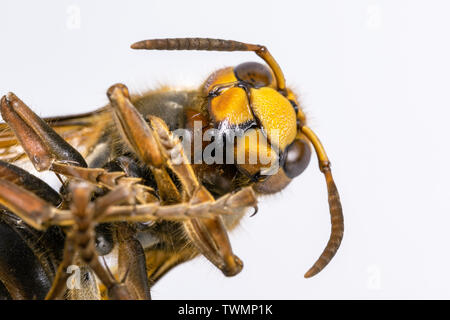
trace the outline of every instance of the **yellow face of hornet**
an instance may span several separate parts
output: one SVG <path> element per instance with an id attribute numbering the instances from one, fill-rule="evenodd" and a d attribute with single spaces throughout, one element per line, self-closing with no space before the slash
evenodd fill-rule
<path id="1" fill-rule="evenodd" d="M 234 163 L 240 172 L 247 176 L 253 182 L 252 186 L 255 191 L 261 193 L 274 193 L 280 191 L 295 177 L 301 174 L 309 163 L 311 155 L 311 144 L 315 150 L 320 170 L 324 176 L 328 193 L 328 200 L 332 225 L 330 239 L 320 257 L 304 276 L 308 278 L 320 272 L 329 262 L 335 254 L 342 240 L 344 227 L 342 209 L 338 192 L 331 171 L 331 164 L 322 144 L 312 129 L 307 126 L 305 116 L 293 92 L 287 88 L 283 71 L 269 51 L 265 46 L 229 40 L 202 38 L 180 38 L 176 39 L 154 39 L 141 41 L 131 45 L 134 49 L 157 50 L 181 50 L 232 51 L 252 51 L 262 59 L 269 67 L 253 62 L 241 64 L 234 68 L 224 68 L 212 74 L 201 87 L 202 97 L 207 96 L 207 113 L 211 124 L 220 131 L 228 129 L 242 129 L 244 135 L 236 135 L 236 145 L 232 144 L 230 148 L 234 150 L 234 157 L 245 156 L 244 162 L 237 159 Z M 269 164 L 278 164 L 275 171 L 271 166 L 267 175 L 267 163 L 257 157 L 265 154 Z M 251 158 L 255 159 L 255 153 L 258 161 L 247 161 Z"/>
<path id="2" fill-rule="evenodd" d="M 208 111 L 216 128 L 223 129 L 242 129 L 243 135 L 237 136 L 234 148 L 235 162 L 239 170 L 255 182 L 255 190 L 262 193 L 273 193 L 282 189 L 295 177 L 304 171 L 310 160 L 311 150 L 308 142 L 299 130 L 299 126 L 305 122 L 303 112 L 298 112 L 298 102 L 291 90 L 287 89 L 286 96 L 278 91 L 275 78 L 271 70 L 264 65 L 254 62 L 248 62 L 239 65 L 235 68 L 229 67 L 218 70 L 209 77 L 203 86 L 204 94 L 209 96 Z M 240 156 L 244 158 L 239 161 Z"/>

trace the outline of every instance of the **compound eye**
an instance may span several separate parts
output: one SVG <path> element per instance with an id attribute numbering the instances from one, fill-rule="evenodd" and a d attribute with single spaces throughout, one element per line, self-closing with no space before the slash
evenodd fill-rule
<path id="1" fill-rule="evenodd" d="M 237 79 L 245 82 L 251 85 L 256 88 L 264 87 L 273 86 L 275 85 L 273 76 L 269 68 L 262 64 L 254 62 L 248 62 L 237 65 L 234 69 L 234 72 Z"/>
<path id="2" fill-rule="evenodd" d="M 298 176 L 305 170 L 308 165 L 310 161 L 311 155 L 311 149 L 307 141 L 301 139 L 297 139 L 286 148 L 286 153 L 283 168 L 286 175 L 287 176 L 292 179 Z"/>

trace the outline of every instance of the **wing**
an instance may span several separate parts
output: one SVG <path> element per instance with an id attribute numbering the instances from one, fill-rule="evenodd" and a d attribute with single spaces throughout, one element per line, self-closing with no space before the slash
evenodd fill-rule
<path id="1" fill-rule="evenodd" d="M 70 116 L 43 118 L 47 123 L 70 144 L 79 151 L 84 158 L 88 157 L 91 152 L 101 139 L 105 137 L 113 122 L 110 111 L 106 107 L 93 112 Z M 24 167 L 29 162 L 27 156 L 14 134 L 6 123 L 0 123 L 0 160 L 6 161 Z"/>

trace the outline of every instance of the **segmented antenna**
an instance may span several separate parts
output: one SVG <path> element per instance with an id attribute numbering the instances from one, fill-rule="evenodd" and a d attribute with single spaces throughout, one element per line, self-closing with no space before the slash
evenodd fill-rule
<path id="1" fill-rule="evenodd" d="M 315 149 L 319 162 L 319 167 L 321 171 L 325 176 L 328 193 L 328 198 L 331 221 L 331 234 L 328 242 L 324 250 L 318 259 L 305 275 L 306 278 L 310 278 L 320 272 L 329 263 L 336 253 L 342 241 L 344 232 L 344 221 L 341 203 L 338 191 L 333 179 L 330 166 L 330 162 L 323 146 L 314 132 L 308 126 L 302 126 L 301 130 L 312 144 Z"/>
<path id="2" fill-rule="evenodd" d="M 226 51 L 230 52 L 235 51 L 253 51 L 265 61 L 272 70 L 277 81 L 278 90 L 286 95 L 285 79 L 281 68 L 265 46 L 245 43 L 231 40 L 214 39 L 206 38 L 168 38 L 164 39 L 153 39 L 140 41 L 131 45 L 131 49 L 160 50 L 188 50 L 211 51 Z"/>
<path id="3" fill-rule="evenodd" d="M 335 255 L 342 241 L 344 232 L 344 220 L 338 192 L 335 184 L 331 175 L 331 171 L 327 168 L 324 173 L 325 174 L 328 192 L 328 198 L 331 220 L 331 225 L 332 225 L 330 238 L 323 252 L 316 262 L 308 271 L 305 275 L 306 279 L 315 275 L 325 268 L 325 267 Z"/>
<path id="4" fill-rule="evenodd" d="M 134 43 L 130 48 L 136 49 L 159 50 L 189 50 L 222 51 L 255 51 L 255 46 L 240 42 L 231 40 L 227 40 L 204 38 L 174 38 L 170 39 L 159 39 L 145 40 Z"/>

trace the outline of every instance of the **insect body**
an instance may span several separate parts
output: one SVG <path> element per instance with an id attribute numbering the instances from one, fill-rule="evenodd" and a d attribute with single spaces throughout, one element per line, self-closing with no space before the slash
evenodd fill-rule
<path id="1" fill-rule="evenodd" d="M 329 161 L 320 141 L 306 123 L 306 118 L 293 92 L 287 87 L 280 67 L 265 47 L 226 40 L 186 38 L 149 40 L 133 43 L 132 49 L 168 50 L 255 51 L 269 66 L 251 62 L 215 71 L 197 90 L 154 90 L 139 96 L 130 95 L 127 86 L 115 84 L 106 92 L 111 104 L 94 112 L 81 115 L 41 119 L 16 96 L 10 92 L 1 99 L 1 114 L 6 123 L 1 127 L 0 144 L 0 205 L 0 297 L 21 299 L 96 298 L 127 299 L 149 299 L 151 286 L 167 272 L 177 265 L 202 254 L 228 277 L 241 272 L 244 263 L 233 253 L 227 232 L 237 225 L 249 207 L 256 208 L 257 195 L 279 192 L 306 169 L 310 159 L 312 145 L 316 152 L 320 168 L 326 179 L 332 226 L 330 239 L 323 253 L 304 277 L 310 277 L 321 271 L 336 253 L 343 237 L 343 217 L 338 193 L 331 174 Z M 21 168 L 30 162 L 37 171 L 53 171 L 62 181 L 61 192 L 56 192 L 44 182 Z M 67 290 L 69 275 L 66 270 L 73 265 L 81 266 L 83 279 L 76 290 Z M 196 144 L 196 136 L 202 139 Z"/>

